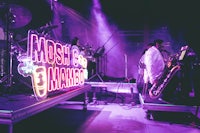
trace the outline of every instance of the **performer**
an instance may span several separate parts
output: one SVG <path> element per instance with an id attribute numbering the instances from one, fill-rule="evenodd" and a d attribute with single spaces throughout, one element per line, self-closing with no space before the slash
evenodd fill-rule
<path id="1" fill-rule="evenodd" d="M 149 45 L 149 47 L 146 51 L 143 56 L 144 60 L 145 67 L 144 72 L 144 80 L 145 88 L 144 86 L 145 92 L 146 92 L 149 87 L 158 82 L 158 80 L 162 75 L 164 71 L 165 67 L 165 64 L 164 59 L 160 51 L 159 50 L 160 47 L 162 47 L 162 43 L 156 43 L 154 43 L 158 41 L 156 39 L 153 44 Z M 161 41 L 159 42 L 163 42 L 163 41 L 159 39 Z"/>
<path id="2" fill-rule="evenodd" d="M 142 53 L 141 57 L 139 61 L 138 67 L 138 71 L 137 84 L 138 91 L 141 93 L 143 88 L 144 88 L 144 83 L 147 83 L 147 80 L 146 82 L 143 80 L 147 78 L 144 78 L 144 72 L 145 73 L 146 73 L 145 68 L 146 68 L 145 64 L 144 63 L 144 55 L 147 50 L 152 46 L 155 45 L 153 43 L 149 43 L 149 45 L 148 43 L 145 49 Z M 146 77 L 147 74 L 145 74 Z"/>
<path id="3" fill-rule="evenodd" d="M 144 56 L 144 64 L 146 65 L 146 69 L 144 69 L 148 72 L 147 73 L 145 81 L 147 81 L 152 84 L 156 83 L 158 79 L 162 74 L 163 71 L 165 67 L 165 64 L 164 59 L 160 51 L 159 50 L 160 46 L 161 48 L 162 43 L 154 43 L 154 45 L 150 47 L 149 48 L 145 53 Z"/>

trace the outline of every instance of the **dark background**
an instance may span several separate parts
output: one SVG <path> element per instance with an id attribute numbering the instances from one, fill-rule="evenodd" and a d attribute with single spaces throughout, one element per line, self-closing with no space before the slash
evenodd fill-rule
<path id="1" fill-rule="evenodd" d="M 112 23 L 112 22 L 118 25 L 121 30 L 130 30 L 143 29 L 144 23 L 149 25 L 149 28 L 152 29 L 162 25 L 168 25 L 170 28 L 170 32 L 173 37 L 178 38 L 179 33 L 183 34 L 188 43 L 194 47 L 198 44 L 198 37 L 200 26 L 200 15 L 198 15 L 200 11 L 199 5 L 197 0 L 188 1 L 184 0 L 169 0 L 165 1 L 159 0 L 123 0 L 125 1 L 119 0 L 100 0 L 102 7 L 102 9 L 107 16 L 108 21 Z M 4 3 L 11 4 L 17 4 L 27 8 L 32 14 L 32 19 L 30 23 L 20 30 L 34 29 L 43 25 L 47 22 L 51 20 L 52 16 L 52 12 L 50 6 L 48 2 L 44 0 L 1 0 L 0 4 Z M 91 5 L 91 0 L 59 0 L 57 1 L 74 9 L 82 14 L 86 19 L 90 14 L 89 9 Z M 4 14 L 0 6 L 0 11 L 1 19 Z"/>
<path id="2" fill-rule="evenodd" d="M 197 0 L 188 1 L 184 0 L 169 0 L 165 1 L 161 0 L 123 0 L 125 1 L 119 0 L 101 0 L 102 8 L 104 12 L 107 16 L 109 21 L 115 23 L 123 30 L 135 30 L 143 28 L 144 24 L 148 24 L 150 29 L 153 29 L 160 26 L 165 25 L 169 26 L 170 33 L 174 38 L 178 38 L 180 33 L 183 35 L 185 40 L 195 49 L 197 48 L 199 41 L 198 41 L 200 26 L 200 15 L 197 14 L 200 12 L 200 9 Z M 60 0 L 63 4 L 67 5 L 80 12 L 86 17 L 87 17 L 89 13 L 87 9 L 91 4 L 91 0 Z"/>

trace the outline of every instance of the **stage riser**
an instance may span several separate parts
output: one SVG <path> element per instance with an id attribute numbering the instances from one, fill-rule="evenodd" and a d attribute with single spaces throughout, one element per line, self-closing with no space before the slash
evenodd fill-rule
<path id="1" fill-rule="evenodd" d="M 136 83 L 131 83 L 115 82 L 86 82 L 86 84 L 90 84 L 91 86 L 91 87 L 95 88 L 93 87 L 100 88 L 106 88 L 107 91 L 118 93 L 138 93 L 138 91 L 136 87 Z"/>

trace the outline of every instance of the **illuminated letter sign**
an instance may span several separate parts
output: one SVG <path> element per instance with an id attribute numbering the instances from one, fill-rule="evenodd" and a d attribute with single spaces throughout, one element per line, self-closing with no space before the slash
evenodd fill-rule
<path id="1" fill-rule="evenodd" d="M 85 78 L 85 70 L 87 67 L 87 59 L 82 56 L 79 51 L 78 47 L 74 46 L 73 47 L 69 44 L 63 44 L 59 42 L 38 35 L 32 31 L 28 31 L 28 38 L 27 51 L 26 55 L 20 56 L 18 59 L 20 62 L 18 66 L 18 72 L 25 77 L 31 76 L 32 85 L 35 95 L 38 99 L 43 99 L 47 97 L 49 92 L 57 91 L 62 89 L 66 89 L 71 87 L 83 85 Z"/>

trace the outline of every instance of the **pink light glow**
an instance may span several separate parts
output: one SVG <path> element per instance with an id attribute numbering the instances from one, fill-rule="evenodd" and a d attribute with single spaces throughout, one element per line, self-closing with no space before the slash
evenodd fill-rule
<path id="1" fill-rule="evenodd" d="M 95 32 L 96 32 L 98 36 L 97 35 L 99 42 L 102 44 L 100 45 L 105 44 L 106 54 L 107 58 L 106 62 L 107 68 L 107 75 L 114 75 L 117 77 L 122 75 L 123 77 L 124 75 L 124 53 L 123 49 L 120 48 L 120 46 L 121 45 L 126 44 L 123 40 L 122 37 L 118 36 L 118 32 L 117 27 L 108 23 L 106 17 L 102 11 L 101 6 L 99 0 L 93 0 L 93 6 L 92 11 L 93 15 L 92 16 L 94 22 L 96 26 Z"/>
<path id="2" fill-rule="evenodd" d="M 61 89 L 70 87 L 74 86 L 83 85 L 84 83 L 84 71 L 83 69 L 73 68 L 63 68 L 65 67 L 61 68 L 55 67 L 56 68 L 50 67 L 49 67 L 47 71 L 48 83 L 48 88 L 49 88 L 48 90 L 49 92 Z"/>
<path id="3" fill-rule="evenodd" d="M 118 27 L 113 23 L 108 22 L 106 14 L 103 11 L 99 0 L 92 0 L 93 4 L 90 10 L 88 10 L 90 13 L 90 19 L 81 16 L 81 13 L 69 7 L 58 2 L 54 2 L 54 7 L 53 11 L 54 13 L 54 17 L 52 21 L 52 24 L 58 25 L 58 28 L 54 29 L 54 37 L 59 40 L 63 40 L 68 42 L 75 36 L 79 37 L 80 42 L 83 46 L 90 45 L 94 51 L 100 47 L 105 44 L 105 53 L 102 58 L 105 58 L 104 64 L 101 64 L 101 66 L 105 66 L 106 70 L 102 70 L 105 75 L 116 77 L 121 77 L 125 75 L 124 72 L 126 65 L 124 59 L 124 54 L 127 54 L 128 59 L 128 70 L 127 75 L 132 77 L 133 72 L 137 72 L 137 64 L 138 54 L 135 54 L 135 50 L 128 48 L 129 51 L 125 51 L 128 46 L 128 42 L 125 40 L 125 36 L 122 36 L 118 29 Z M 128 21 L 127 19 L 123 21 Z"/>
<path id="4" fill-rule="evenodd" d="M 109 28 L 110 28 L 107 23 L 106 21 L 106 17 L 104 15 L 101 10 L 101 6 L 98 0 L 93 0 L 93 6 L 92 10 L 93 16 L 95 20 L 96 26 L 97 24 L 96 29 L 97 27 L 96 31 L 99 39 L 102 45 L 112 34 L 112 33 Z M 111 38 L 110 42 L 108 43 L 111 45 L 115 44 L 117 42 L 113 42 L 115 41 Z"/>
<path id="5" fill-rule="evenodd" d="M 103 56 L 103 60 L 105 57 L 104 64 L 100 65 L 106 68 L 102 72 L 103 74 L 108 76 L 117 77 L 127 76 L 130 77 L 137 77 L 138 65 L 139 60 L 144 48 L 147 42 L 150 42 L 155 39 L 160 38 L 166 41 L 172 42 L 173 46 L 171 50 L 174 54 L 174 50 L 178 50 L 178 47 L 171 37 L 165 26 L 164 28 L 161 27 L 152 31 L 149 31 L 148 26 L 144 24 L 144 29 L 140 30 L 141 34 L 142 35 L 138 34 L 138 30 L 131 29 L 130 28 L 131 32 L 122 29 L 118 29 L 117 23 L 112 20 L 112 16 L 107 16 L 106 11 L 105 13 L 102 6 L 100 0 L 93 0 L 91 1 L 87 1 L 90 5 L 92 1 L 91 9 L 89 9 L 87 5 L 86 11 L 88 12 L 87 17 L 82 16 L 82 12 L 77 12 L 79 11 L 74 9 L 80 7 L 75 7 L 75 8 L 62 4 L 62 2 L 54 2 L 53 9 L 54 17 L 51 23 L 59 27 L 53 30 L 54 34 L 54 38 L 65 42 L 69 42 L 75 36 L 79 37 L 81 45 L 90 45 L 95 51 L 100 47 L 105 44 L 105 53 Z M 134 14 L 130 16 L 132 20 L 135 18 Z M 127 60 L 124 59 L 124 55 L 127 55 Z M 50 0 L 46 0 L 50 3 L 53 2 Z M 132 39 L 134 40 L 129 40 L 129 36 Z M 122 20 L 125 22 L 130 20 L 126 20 Z M 125 72 L 126 67 L 127 67 L 127 71 Z M 109 21 L 106 19 L 109 17 Z M 133 21 L 133 27 L 135 24 Z M 127 15 L 126 13 L 122 15 Z M 122 10 L 122 8 L 119 9 Z"/>
<path id="6" fill-rule="evenodd" d="M 52 40 L 46 39 L 43 37 L 39 37 L 39 36 L 35 34 L 31 34 L 30 37 L 30 41 L 28 42 L 30 45 L 30 49 L 28 49 L 28 53 L 30 53 L 30 55 L 29 55 L 33 60 L 35 62 L 49 63 L 52 64 L 56 63 L 58 65 L 69 65 L 70 59 L 70 54 L 69 47 L 61 45 L 63 44 L 57 43 L 56 43 Z"/>
<path id="7" fill-rule="evenodd" d="M 100 47 L 105 44 L 105 52 L 107 57 L 106 60 L 105 64 L 101 65 L 106 67 L 106 75 L 113 75 L 118 77 L 123 76 L 124 76 L 124 49 L 123 49 L 126 44 L 123 37 L 119 35 L 117 28 L 114 24 L 109 24 L 107 21 L 106 15 L 102 12 L 100 3 L 98 0 L 94 0 L 96 1 L 93 1 L 93 6 L 91 9 L 91 13 L 90 20 L 87 19 L 81 16 L 80 13 L 73 9 L 65 5 L 65 6 L 58 2 L 53 3 L 55 4 L 54 13 L 54 18 L 53 20 L 54 24 L 58 25 L 59 23 L 59 28 L 55 29 L 56 33 L 56 36 L 68 35 L 69 37 L 68 39 L 72 38 L 75 36 L 79 37 L 80 42 L 83 46 L 86 45 L 90 45 L 94 50 L 94 51 L 98 49 Z M 63 38 L 59 40 L 62 40 L 67 38 Z M 109 67 L 111 66 L 116 66 L 114 67 Z"/>
<path id="8" fill-rule="evenodd" d="M 44 37 L 38 36 L 37 34 L 29 32 L 28 38 L 27 56 L 19 57 L 21 63 L 18 66 L 18 70 L 20 74 L 27 77 L 27 76 L 31 76 L 32 80 L 32 84 L 36 97 L 41 98 L 45 98 L 47 97 L 47 93 L 50 92 L 75 86 L 83 85 L 84 83 L 85 77 L 85 73 L 84 69 L 86 68 L 87 64 L 87 59 L 80 55 L 80 51 L 75 47 L 72 48 L 71 45 L 64 45 L 53 40 L 47 39 Z M 27 74 L 26 68 L 28 68 L 28 72 Z M 30 65 L 34 66 L 35 67 L 30 67 Z"/>
<path id="9" fill-rule="evenodd" d="M 46 98 L 47 96 L 47 82 L 46 78 L 47 80 L 46 69 L 44 66 L 39 66 L 41 67 L 37 67 L 34 71 L 32 75 L 32 84 L 34 92 L 35 93 L 37 97 L 42 98 Z"/>

